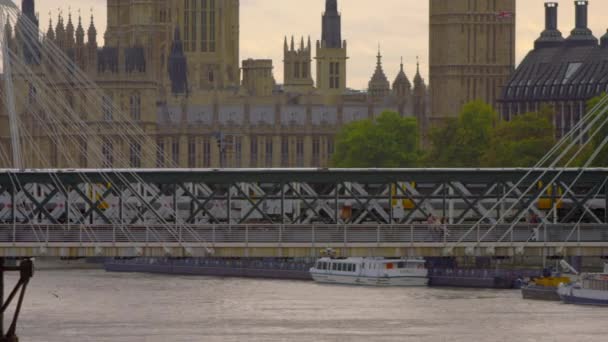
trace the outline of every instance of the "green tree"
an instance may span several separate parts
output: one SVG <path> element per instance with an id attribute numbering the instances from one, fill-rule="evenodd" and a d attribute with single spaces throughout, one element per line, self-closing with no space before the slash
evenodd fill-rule
<path id="1" fill-rule="evenodd" d="M 601 125 L 608 118 L 608 114 L 603 112 L 608 108 L 608 105 L 604 105 L 600 110 L 596 111 L 593 119 L 597 119 L 593 127 L 591 128 L 589 136 L 593 136 L 591 143 L 586 154 L 581 159 L 586 159 L 597 149 L 601 146 L 603 141 L 608 137 L 608 124 Z M 608 144 L 603 147 L 591 165 L 601 167 L 608 166 Z M 587 111 L 590 111 L 596 107 L 600 102 L 606 98 L 607 94 L 604 93 L 589 100 L 587 104 Z"/>
<path id="2" fill-rule="evenodd" d="M 556 142 L 554 136 L 555 132 L 553 122 L 553 110 L 549 107 L 545 107 L 538 113 L 528 113 L 514 117 L 511 121 L 503 121 L 498 124 L 494 130 L 490 143 L 484 153 L 482 159 L 482 166 L 493 167 L 532 167 L 553 147 Z"/>
<path id="3" fill-rule="evenodd" d="M 479 167 L 484 153 L 491 141 L 494 127 L 497 117 L 496 113 L 491 106 L 481 101 L 473 101 L 464 106 L 457 119 L 448 120 L 442 127 L 432 130 L 430 134 L 431 148 L 425 159 L 425 166 L 444 167 Z"/>
<path id="4" fill-rule="evenodd" d="M 395 168 L 416 167 L 420 154 L 418 124 L 416 119 L 409 117 L 403 118 L 398 113 L 390 112 L 384 112 L 375 120 L 362 120 L 351 123 L 343 127 L 337 136 L 335 153 L 333 159 L 333 166 L 341 168 Z"/>

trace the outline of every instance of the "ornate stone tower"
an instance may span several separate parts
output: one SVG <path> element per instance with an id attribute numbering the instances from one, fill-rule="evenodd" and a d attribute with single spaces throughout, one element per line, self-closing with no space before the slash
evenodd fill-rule
<path id="1" fill-rule="evenodd" d="M 382 99 L 389 95 L 390 91 L 390 84 L 383 70 L 382 65 L 382 56 L 379 49 L 377 57 L 377 63 L 375 71 L 370 80 L 368 84 L 368 92 L 371 96 L 373 101 L 377 101 Z"/>
<path id="2" fill-rule="evenodd" d="M 418 121 L 419 132 L 421 132 L 421 146 L 425 146 L 427 143 L 427 133 L 429 129 L 429 122 L 428 113 L 429 115 L 428 100 L 429 92 L 424 80 L 421 76 L 420 71 L 419 62 L 417 61 L 416 73 L 413 80 L 412 103 L 412 107 L 413 115 Z"/>
<path id="3" fill-rule="evenodd" d="M 341 30 L 341 17 L 337 5 L 337 0 L 326 0 L 326 9 L 322 21 L 322 37 L 321 41 L 317 41 L 316 51 L 317 69 L 317 87 L 322 94 L 338 95 L 343 93 L 346 88 L 346 74 L 347 48 L 346 41 L 342 41 Z"/>
<path id="4" fill-rule="evenodd" d="M 431 123 L 439 121 L 447 117 L 457 115 L 463 104 L 473 100 L 480 100 L 495 105 L 502 88 L 515 68 L 515 0 L 430 0 L 430 75 L 431 97 Z"/>
<path id="5" fill-rule="evenodd" d="M 140 1 L 134 0 L 107 0 L 108 25 L 105 34 L 105 46 L 122 50 L 126 48 L 143 48 L 147 65 L 147 71 L 157 79 L 166 74 L 166 57 L 170 51 L 171 41 L 174 26 L 168 17 L 170 2 L 159 0 Z"/>
<path id="6" fill-rule="evenodd" d="M 392 88 L 392 94 L 396 101 L 402 114 L 407 116 L 412 115 L 413 109 L 411 97 L 412 97 L 412 86 L 406 74 L 405 75 L 403 60 L 402 60 L 400 65 L 400 69 L 393 83 Z"/>
<path id="7" fill-rule="evenodd" d="M 413 108 L 414 114 L 419 120 L 422 124 L 427 113 L 427 87 L 424 80 L 421 76 L 419 68 L 419 63 L 417 63 L 417 68 L 416 73 L 414 78 L 413 99 Z"/>
<path id="8" fill-rule="evenodd" d="M 304 44 L 304 38 L 302 37 L 299 48 L 295 48 L 293 35 L 289 46 L 285 36 L 284 49 L 284 84 L 286 91 L 291 92 L 307 93 L 313 89 L 314 85 L 311 72 L 311 43 L 309 38 L 306 47 Z"/>
<path id="9" fill-rule="evenodd" d="M 27 39 L 20 34 L 22 30 L 26 30 L 21 26 L 25 24 L 23 24 L 20 18 L 17 23 L 16 36 L 20 39 L 18 39 L 22 45 L 23 49 L 25 62 L 28 64 L 38 64 L 40 60 L 39 42 L 35 41 L 32 41 L 32 39 Z M 29 19 L 36 27 L 39 27 L 39 22 L 35 10 L 35 4 L 34 0 L 22 0 L 22 11 L 23 15 Z"/>
<path id="10" fill-rule="evenodd" d="M 247 59 L 242 62 L 243 76 L 243 86 L 250 96 L 266 97 L 271 96 L 275 85 L 274 79 L 272 73 L 273 66 L 272 65 L 272 59 L 261 60 Z"/>
<path id="11" fill-rule="evenodd" d="M 188 60 L 189 72 L 193 88 L 206 89 L 220 89 L 230 87 L 236 88 L 240 85 L 239 52 L 239 0 L 207 0 L 203 1 L 177 0 L 169 2 L 173 6 L 171 10 L 175 16 L 171 20 L 176 20 L 175 24 L 181 28 L 184 50 Z"/>

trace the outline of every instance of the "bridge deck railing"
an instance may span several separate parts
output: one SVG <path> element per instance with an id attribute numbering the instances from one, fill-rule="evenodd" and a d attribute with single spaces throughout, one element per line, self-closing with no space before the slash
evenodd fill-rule
<path id="1" fill-rule="evenodd" d="M 482 225 L 471 231 L 471 225 L 360 225 L 353 226 L 339 225 L 262 225 L 207 225 L 183 227 L 120 225 L 67 226 L 63 225 L 0 225 L 0 244 L 31 244 L 35 245 L 58 244 L 194 244 L 206 245 L 238 243 L 239 244 L 308 244 L 321 246 L 325 244 L 407 244 L 442 243 L 446 244 L 475 243 L 592 242 L 608 242 L 608 227 L 604 225 L 574 225 L 560 224 L 539 226 L 523 224 L 509 230 L 509 225 L 498 226 L 493 229 Z"/>

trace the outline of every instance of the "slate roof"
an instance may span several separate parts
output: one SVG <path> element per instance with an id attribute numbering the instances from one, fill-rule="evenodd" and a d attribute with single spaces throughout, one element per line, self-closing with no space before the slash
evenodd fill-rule
<path id="1" fill-rule="evenodd" d="M 535 45 L 517 68 L 503 90 L 501 102 L 538 102 L 586 100 L 608 90 L 608 35 L 602 37 L 600 45 L 597 39 L 587 30 L 578 28 L 573 30 L 571 36 L 564 40 L 559 39 L 554 31 L 549 40 L 546 30 Z M 586 35 L 580 32 L 587 32 Z"/>

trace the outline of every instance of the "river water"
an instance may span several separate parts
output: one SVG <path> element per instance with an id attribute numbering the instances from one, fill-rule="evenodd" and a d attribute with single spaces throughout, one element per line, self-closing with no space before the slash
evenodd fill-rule
<path id="1" fill-rule="evenodd" d="M 37 272 L 31 282 L 18 329 L 22 341 L 60 342 L 107 341 L 142 341 L 149 342 L 200 341 L 436 341 L 608 341 L 608 308 L 591 308 L 522 300 L 518 291 L 437 289 L 433 288 L 375 288 L 316 284 L 312 282 L 238 279 L 107 273 L 101 270 L 56 270 Z M 7 289 L 17 279 L 13 276 L 7 276 Z"/>

